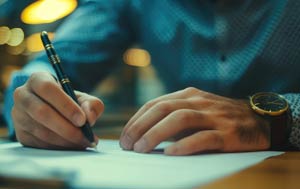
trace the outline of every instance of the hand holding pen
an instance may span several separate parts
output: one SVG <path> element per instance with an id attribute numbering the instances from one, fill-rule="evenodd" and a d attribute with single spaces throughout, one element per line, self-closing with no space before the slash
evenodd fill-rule
<path id="1" fill-rule="evenodd" d="M 14 91 L 14 106 L 12 111 L 12 115 L 17 139 L 25 146 L 49 149 L 71 149 L 82 150 L 88 147 L 93 147 L 93 142 L 97 144 L 98 140 L 96 136 L 92 135 L 94 140 L 88 139 L 80 128 L 87 122 L 91 125 L 95 123 L 97 119 L 103 111 L 104 107 L 103 103 L 97 98 L 81 92 L 75 92 L 78 102 L 78 104 L 63 90 L 61 85 L 57 83 L 51 74 L 46 72 L 38 72 L 33 74 L 32 74 L 25 84 Z"/>
<path id="2" fill-rule="evenodd" d="M 45 49 L 48 57 L 55 71 L 59 81 L 63 89 L 66 93 L 68 95 L 74 100 L 74 102 L 78 103 L 78 100 L 72 87 L 71 83 L 69 79 L 62 68 L 60 59 L 57 54 L 53 46 L 48 37 L 48 36 L 47 32 L 43 31 L 41 34 L 41 39 Z M 95 148 L 96 147 L 96 143 L 94 139 L 94 135 L 88 122 L 85 122 L 81 127 L 82 132 L 85 136 L 91 143 L 91 147 Z"/>

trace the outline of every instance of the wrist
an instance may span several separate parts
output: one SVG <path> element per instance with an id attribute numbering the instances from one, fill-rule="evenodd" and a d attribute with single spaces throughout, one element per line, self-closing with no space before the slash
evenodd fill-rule
<path id="1" fill-rule="evenodd" d="M 287 148 L 288 144 L 288 135 L 290 131 L 291 125 L 291 113 L 289 109 L 289 106 L 287 102 L 284 97 L 275 93 L 263 92 L 265 93 L 257 93 L 250 97 L 250 105 L 253 111 L 258 115 L 268 122 L 270 129 L 270 150 L 282 150 Z"/>

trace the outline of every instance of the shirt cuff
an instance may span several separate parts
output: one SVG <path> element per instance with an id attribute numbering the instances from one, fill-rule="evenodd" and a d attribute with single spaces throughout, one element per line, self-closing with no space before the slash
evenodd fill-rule
<path id="1" fill-rule="evenodd" d="M 300 94 L 291 93 L 289 94 L 285 94 L 283 95 L 288 102 L 289 104 L 292 115 L 292 126 L 291 131 L 289 135 L 289 142 L 292 146 L 298 148 L 296 149 L 300 149 Z"/>
<path id="2" fill-rule="evenodd" d="M 12 74 L 9 87 L 6 89 L 4 97 L 4 118 L 8 127 L 8 135 L 10 139 L 14 140 L 16 139 L 15 134 L 13 122 L 11 114 L 12 108 L 14 104 L 13 98 L 13 94 L 16 88 L 17 88 L 25 84 L 25 83 L 28 79 L 32 73 L 39 71 L 46 71 L 52 73 L 50 74 L 55 74 L 50 63 L 39 61 L 35 61 L 28 64 L 20 71 L 15 72 Z"/>
<path id="3" fill-rule="evenodd" d="M 14 104 L 13 97 L 14 90 L 18 87 L 23 85 L 27 80 L 28 79 L 30 74 L 22 72 L 14 72 L 11 78 L 11 82 L 10 86 L 6 89 L 4 99 L 5 99 L 4 104 L 4 116 L 6 123 L 8 127 L 8 132 L 9 138 L 15 140 L 15 133 L 12 119 L 11 114 L 12 108 Z"/>

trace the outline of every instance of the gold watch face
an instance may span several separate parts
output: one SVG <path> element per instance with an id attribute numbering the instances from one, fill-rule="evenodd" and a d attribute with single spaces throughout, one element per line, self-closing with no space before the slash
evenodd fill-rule
<path id="1" fill-rule="evenodd" d="M 265 114 L 273 116 L 279 115 L 285 112 L 288 108 L 288 104 L 284 97 L 278 94 L 269 92 L 263 92 L 261 93 L 257 93 L 250 98 L 250 103 L 252 108 L 258 113 L 259 113 L 263 115 Z"/>

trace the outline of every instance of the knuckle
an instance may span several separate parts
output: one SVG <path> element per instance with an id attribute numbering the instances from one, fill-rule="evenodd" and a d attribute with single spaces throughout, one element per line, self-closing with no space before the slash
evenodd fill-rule
<path id="1" fill-rule="evenodd" d="M 200 95 L 202 96 L 198 96 L 191 98 L 187 99 L 187 100 L 191 106 L 200 107 L 200 106 L 203 107 L 209 107 L 215 105 L 216 105 L 217 102 L 215 100 L 208 98 L 205 97 L 205 95 Z"/>
<path id="2" fill-rule="evenodd" d="M 21 86 L 19 87 L 18 87 L 14 90 L 13 94 L 14 104 L 15 105 L 20 103 L 26 105 L 24 106 L 28 105 L 28 92 L 25 90 L 27 90 L 26 87 L 22 86 Z"/>
<path id="3" fill-rule="evenodd" d="M 38 94 L 43 92 L 48 91 L 53 87 L 54 83 L 52 81 L 46 80 L 39 83 L 40 84 L 35 85 L 35 90 Z"/>
<path id="4" fill-rule="evenodd" d="M 190 98 L 186 99 L 188 104 L 190 104 L 188 105 L 194 109 L 199 109 L 199 106 L 201 109 L 204 105 L 205 107 L 207 106 L 207 102 L 204 98 L 200 97 L 192 97 L 194 98 Z"/>
<path id="5" fill-rule="evenodd" d="M 32 107 L 32 111 L 33 117 L 39 118 L 40 119 L 46 121 L 47 119 L 48 108 L 46 104 L 40 104 L 38 105 L 33 108 Z"/>
<path id="6" fill-rule="evenodd" d="M 168 113 L 172 111 L 172 104 L 169 102 L 163 101 L 165 102 L 160 102 L 155 105 L 154 108 L 158 111 L 164 114 Z"/>
<path id="7" fill-rule="evenodd" d="M 34 84 L 38 81 L 40 80 L 40 72 L 34 72 L 36 73 L 32 73 L 29 78 L 28 81 L 28 83 L 29 85 Z"/>
<path id="8" fill-rule="evenodd" d="M 14 101 L 16 101 L 21 97 L 23 96 L 21 95 L 23 90 L 23 89 L 22 85 L 21 87 L 17 87 L 14 91 L 13 93 Z"/>
<path id="9" fill-rule="evenodd" d="M 181 110 L 177 110 L 172 113 L 171 116 L 173 116 L 178 122 L 183 123 L 188 123 L 191 119 L 193 115 L 194 117 L 194 112 L 186 109 L 179 109 Z"/>
<path id="10" fill-rule="evenodd" d="M 49 91 L 49 88 L 54 86 L 57 85 L 55 81 L 51 79 L 43 79 L 46 77 L 41 77 L 41 75 L 45 75 L 45 73 L 41 72 L 36 72 L 31 75 L 28 81 L 29 87 L 35 91 L 36 93 L 40 94 L 42 92 Z"/>
<path id="11" fill-rule="evenodd" d="M 26 93 L 22 91 L 22 92 L 18 94 L 23 95 L 19 98 L 19 104 L 20 102 L 21 106 L 26 108 L 26 109 L 31 107 L 31 105 L 33 102 L 32 98 L 31 97 L 31 96 Z M 15 103 L 16 105 L 18 102 L 17 100 Z"/>
<path id="12" fill-rule="evenodd" d="M 184 89 L 183 92 L 186 93 L 191 94 L 195 94 L 199 92 L 199 90 L 197 88 L 193 87 L 188 87 Z"/>

